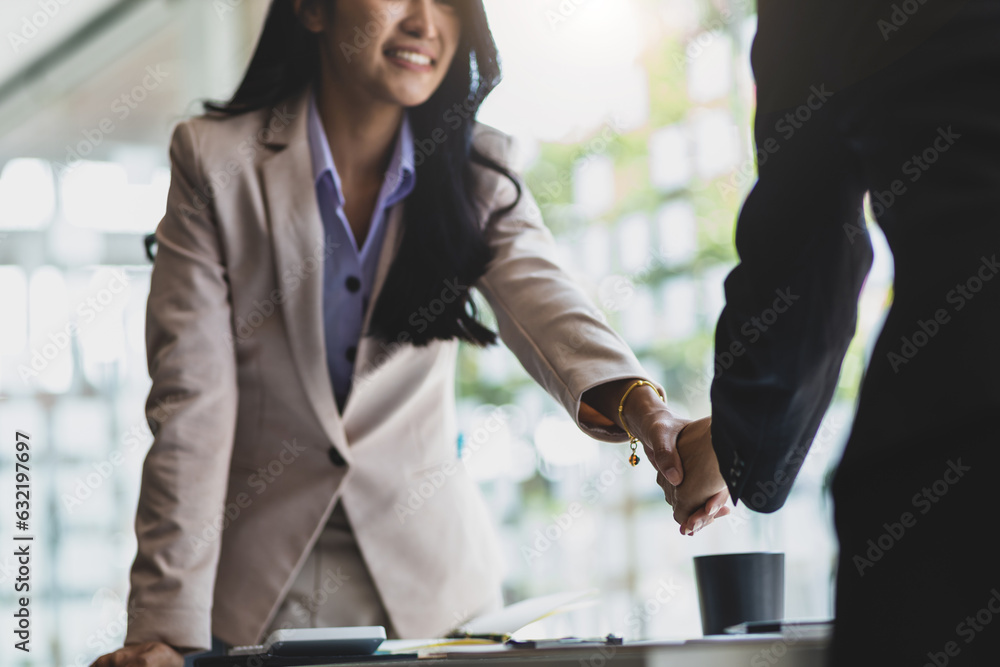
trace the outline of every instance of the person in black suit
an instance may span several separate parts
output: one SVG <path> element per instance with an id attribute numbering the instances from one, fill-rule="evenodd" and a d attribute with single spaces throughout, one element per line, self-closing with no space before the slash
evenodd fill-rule
<path id="1" fill-rule="evenodd" d="M 840 544 L 831 665 L 975 665 L 996 664 L 1000 631 L 1000 578 L 992 503 L 1000 462 L 1000 8 L 997 0 L 851 0 L 825 1 L 761 0 L 752 57 L 758 106 L 754 127 L 760 177 L 739 214 L 735 240 L 741 261 L 725 281 L 726 304 L 717 325 L 711 425 L 692 423 L 677 441 L 685 472 L 684 483 L 666 491 L 683 532 L 690 534 L 719 515 L 721 490 L 759 513 L 781 508 L 833 395 L 844 356 L 855 331 L 858 299 L 872 261 L 872 249 L 861 208 L 865 192 L 893 253 L 895 268 L 892 304 L 866 369 L 853 428 L 833 482 L 836 527 Z"/>

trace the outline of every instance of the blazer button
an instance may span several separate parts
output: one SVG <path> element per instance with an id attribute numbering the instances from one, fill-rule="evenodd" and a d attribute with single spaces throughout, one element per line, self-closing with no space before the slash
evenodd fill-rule
<path id="1" fill-rule="evenodd" d="M 343 467 L 346 463 L 346 462 L 335 447 L 330 447 L 329 452 L 329 457 L 334 466 L 339 467 Z"/>

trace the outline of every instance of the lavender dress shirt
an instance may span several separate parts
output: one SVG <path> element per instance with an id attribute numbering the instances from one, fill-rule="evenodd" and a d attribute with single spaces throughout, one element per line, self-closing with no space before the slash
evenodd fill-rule
<path id="1" fill-rule="evenodd" d="M 363 246 L 359 248 L 344 211 L 344 196 L 341 183 L 318 112 L 315 96 L 311 94 L 309 104 L 308 133 L 316 193 L 327 245 L 324 263 L 324 288 L 323 309 L 328 370 L 338 407 L 342 412 L 350 391 L 357 349 L 366 310 L 368 306 L 385 231 L 385 220 L 388 209 L 411 193 L 415 185 L 415 174 L 413 140 L 408 117 L 404 114 L 391 161 L 377 199 L 368 234 Z"/>

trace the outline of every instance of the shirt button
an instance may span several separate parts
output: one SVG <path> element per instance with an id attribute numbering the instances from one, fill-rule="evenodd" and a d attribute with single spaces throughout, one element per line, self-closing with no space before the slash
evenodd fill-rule
<path id="1" fill-rule="evenodd" d="M 345 356 L 348 361 L 352 363 L 356 360 L 357 349 L 355 346 L 351 346 L 345 351 Z"/>
<path id="2" fill-rule="evenodd" d="M 330 447 L 329 452 L 329 457 L 334 466 L 339 467 L 343 467 L 346 463 L 338 451 L 335 447 Z"/>
<path id="3" fill-rule="evenodd" d="M 356 276 L 351 276 L 346 279 L 345 284 L 346 288 L 352 293 L 356 293 L 361 287 L 361 281 Z"/>

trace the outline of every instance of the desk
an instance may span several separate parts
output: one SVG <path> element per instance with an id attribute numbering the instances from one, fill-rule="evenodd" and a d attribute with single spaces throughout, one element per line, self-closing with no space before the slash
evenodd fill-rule
<path id="1" fill-rule="evenodd" d="M 380 661 L 357 663 L 338 663 L 335 667 L 497 667 L 513 664 L 524 666 L 537 665 L 548 667 L 823 667 L 828 639 L 775 634 L 747 637 L 691 640 L 683 643 L 638 642 L 619 646 L 601 646 L 530 650 L 518 649 L 468 654 L 452 654 L 446 658 L 423 659 L 418 661 Z"/>

